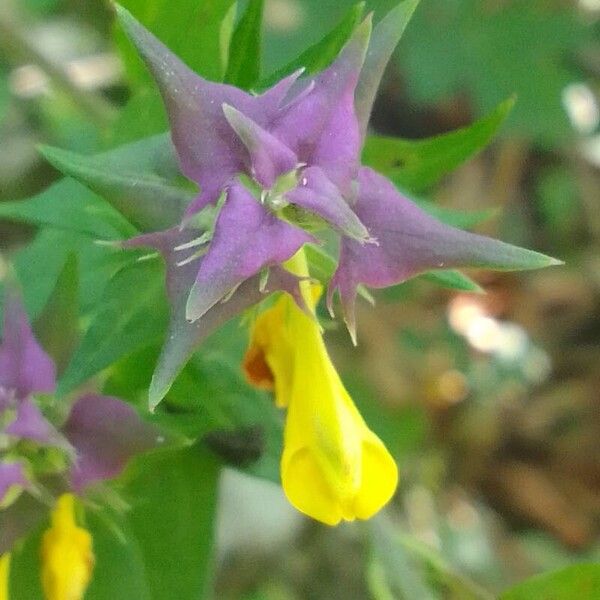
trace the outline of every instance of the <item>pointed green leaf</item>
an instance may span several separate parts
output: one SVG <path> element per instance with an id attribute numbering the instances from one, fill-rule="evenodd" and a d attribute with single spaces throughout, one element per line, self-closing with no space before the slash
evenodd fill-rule
<path id="1" fill-rule="evenodd" d="M 39 226 L 49 226 L 91 236 L 96 239 L 108 240 L 131 236 L 136 230 L 109 204 L 81 184 L 68 177 L 52 185 L 42 192 L 28 199 L 0 203 L 0 217 Z"/>
<path id="2" fill-rule="evenodd" d="M 43 228 L 30 243 L 12 255 L 11 261 L 22 287 L 25 305 L 28 313 L 34 319 L 39 316 L 56 286 L 57 281 L 69 256 L 75 253 L 78 257 L 80 290 L 79 299 L 82 315 L 96 306 L 102 295 L 106 283 L 124 263 L 126 259 L 131 260 L 123 253 L 117 253 L 113 250 L 93 243 L 89 237 L 62 230 L 51 228 Z"/>
<path id="3" fill-rule="evenodd" d="M 229 50 L 228 66 L 224 81 L 243 89 L 251 89 L 258 80 L 260 73 L 261 32 L 263 9 L 263 0 L 249 0 L 247 7 L 232 35 Z"/>
<path id="4" fill-rule="evenodd" d="M 192 69 L 203 76 L 218 81 L 221 75 L 219 50 L 220 26 L 234 0 L 178 0 L 176 7 L 170 0 L 120 0 L 120 4 L 128 10 L 147 28 L 151 31 Z M 119 30 L 116 37 L 125 63 L 127 73 L 135 88 L 145 85 L 152 85 L 148 74 L 132 45 L 128 42 Z"/>
<path id="5" fill-rule="evenodd" d="M 272 86 L 278 81 L 301 68 L 305 69 L 306 74 L 314 74 L 326 68 L 337 56 L 342 48 L 351 36 L 362 17 L 365 3 L 361 2 L 352 7 L 334 29 L 329 32 L 322 40 L 309 48 L 298 57 L 284 67 L 271 74 L 260 82 L 260 88 L 266 88 Z"/>
<path id="6" fill-rule="evenodd" d="M 206 342 L 179 374 L 162 403 L 149 418 L 163 429 L 192 440 L 202 438 L 225 462 L 254 475 L 279 483 L 279 463 L 281 454 L 283 426 L 280 413 L 269 395 L 250 386 L 244 379 L 240 366 L 245 337 L 235 322 L 226 326 Z M 120 397 L 139 405 L 145 405 L 152 374 L 161 348 L 157 345 L 144 348 L 127 356 L 111 367 L 110 374 L 103 388 L 103 393 Z M 233 344 L 236 348 L 228 348 L 227 344 Z"/>
<path id="7" fill-rule="evenodd" d="M 357 87 L 355 97 L 355 107 L 363 139 L 366 132 L 374 101 L 386 67 L 410 20 L 420 0 L 404 0 L 387 14 L 374 28 L 369 47 Z"/>
<path id="8" fill-rule="evenodd" d="M 213 545 L 219 464 L 216 458 L 203 447 L 196 445 L 188 448 L 159 452 L 141 457 L 137 462 L 137 473 L 125 490 L 125 497 L 131 508 L 125 515 L 133 534 L 139 545 L 146 568 L 145 572 L 150 595 L 155 600 L 197 600 L 206 596 L 212 580 Z"/>
<path id="9" fill-rule="evenodd" d="M 30 600 L 34 598 L 44 598 L 41 586 L 41 579 L 39 573 L 39 557 L 41 540 L 44 531 L 49 525 L 49 512 L 40 516 L 41 523 L 11 552 L 11 561 L 9 577 L 9 600 Z M 40 512 L 44 510 L 43 505 L 37 504 Z"/>
<path id="10" fill-rule="evenodd" d="M 79 327 L 78 265 L 77 255 L 73 253 L 69 255 L 57 280 L 55 287 L 44 310 L 36 322 L 34 329 L 37 338 L 54 361 L 59 375 L 63 372 L 78 341 Z"/>
<path id="11" fill-rule="evenodd" d="M 104 140 L 103 149 L 109 149 L 140 140 L 148 136 L 159 135 L 169 129 L 169 125 L 164 104 L 157 88 L 144 87 L 134 91 L 109 130 Z"/>
<path id="12" fill-rule="evenodd" d="M 118 516 L 110 513 L 105 506 L 96 512 L 91 509 L 85 511 L 85 528 L 92 534 L 95 564 L 91 581 L 85 596 L 86 600 L 113 600 L 117 598 L 134 598 L 138 600 L 153 600 L 146 577 L 147 568 L 153 568 L 144 563 L 143 553 L 139 543 L 122 515 Z"/>
<path id="13" fill-rule="evenodd" d="M 235 26 L 235 22 L 238 6 L 237 0 L 235 1 L 228 10 L 221 24 L 220 29 L 219 42 L 220 56 L 222 71 L 222 75 L 224 78 L 228 69 L 230 49 L 232 38 Z"/>
<path id="14" fill-rule="evenodd" d="M 581 11 L 573 10 L 573 3 L 557 0 L 516 0 L 496 2 L 491 11 L 489 3 L 478 0 L 424 1 L 406 34 L 406 45 L 398 56 L 398 68 L 416 106 L 435 106 L 459 93 L 480 116 L 493 109 L 498 99 L 516 92 L 519 101 L 507 124 L 506 132 L 550 149 L 574 140 L 577 131 L 570 124 L 562 103 L 557 100 L 570 83 L 587 80 L 584 62 L 564 58 L 580 56 L 591 46 L 597 44 L 598 33 L 596 19 L 581 19 Z"/>
<path id="15" fill-rule="evenodd" d="M 98 155 L 86 156 L 55 148 L 45 147 L 40 149 L 49 162 L 64 173 L 80 181 L 102 196 L 134 225 L 143 230 L 155 230 L 168 227 L 178 222 L 194 192 L 181 186 L 179 173 L 173 147 L 167 134 L 160 134 Z"/>
<path id="16" fill-rule="evenodd" d="M 178 0 L 176 10 L 170 0 L 121 0 L 121 4 L 135 15 L 138 20 L 151 31 L 194 71 L 212 80 L 220 81 L 222 76 L 220 49 L 221 25 L 232 6 L 234 0 Z M 158 90 L 140 56 L 121 29 L 116 27 L 115 35 L 131 86 L 131 97 L 107 136 L 107 140 L 113 145 L 128 142 L 164 131 L 168 128 L 165 110 Z"/>
<path id="17" fill-rule="evenodd" d="M 474 281 L 460 271 L 452 270 L 441 270 L 439 271 L 432 271 L 421 275 L 421 279 L 423 279 L 449 289 L 460 291 L 478 293 L 484 293 L 484 290 Z"/>
<path id="18" fill-rule="evenodd" d="M 146 345 L 150 345 L 160 339 L 166 329 L 167 310 L 164 296 L 163 267 L 157 259 L 140 262 L 133 262 L 123 268 L 110 280 L 100 301 L 96 312 L 92 315 L 91 322 L 59 383 L 59 394 L 65 394 L 123 357 Z"/>
<path id="19" fill-rule="evenodd" d="M 600 564 L 581 564 L 573 565 L 561 570 L 542 574 L 534 577 L 501 594 L 500 600 L 568 600 L 581 599 L 592 600 L 599 597 L 600 587 Z"/>
<path id="20" fill-rule="evenodd" d="M 508 115 L 514 104 L 512 97 L 498 106 L 492 113 L 468 127 L 424 140 L 408 140 L 379 136 L 368 136 L 363 152 L 363 161 L 391 179 L 402 188 L 413 193 L 423 191 L 439 181 L 441 177 L 450 172 L 474 155 L 488 144 Z"/>

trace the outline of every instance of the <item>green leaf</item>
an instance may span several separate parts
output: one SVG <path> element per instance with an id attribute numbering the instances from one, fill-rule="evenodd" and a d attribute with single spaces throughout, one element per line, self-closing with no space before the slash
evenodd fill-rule
<path id="1" fill-rule="evenodd" d="M 49 187 L 39 194 L 28 199 L 0 203 L 0 217 L 12 220 L 41 226 L 45 225 L 91 236 L 97 239 L 116 239 L 133 235 L 135 231 L 127 221 L 112 207 L 85 187 L 72 179 L 65 178 Z"/>
<path id="2" fill-rule="evenodd" d="M 228 68 L 231 42 L 234 30 L 238 6 L 237 1 L 234 1 L 224 18 L 221 24 L 220 29 L 219 44 L 221 65 L 222 69 L 222 75 L 224 78 Z"/>
<path id="3" fill-rule="evenodd" d="M 600 564 L 577 564 L 561 570 L 536 576 L 512 588 L 501 595 L 499 600 L 592 600 L 599 597 L 600 589 Z"/>
<path id="4" fill-rule="evenodd" d="M 460 291 L 478 293 L 485 293 L 484 291 L 477 283 L 467 276 L 459 271 L 453 270 L 441 270 L 439 271 L 431 271 L 420 276 L 420 278 L 449 289 Z"/>
<path id="5" fill-rule="evenodd" d="M 220 342 L 226 334 L 235 335 L 235 323 L 217 333 L 217 338 L 207 344 L 195 356 L 177 379 L 166 397 L 167 411 L 160 410 L 156 417 L 159 424 L 172 429 L 193 439 L 208 434 L 207 444 L 226 461 L 254 475 L 279 483 L 279 465 L 282 449 L 283 424 L 280 412 L 275 406 L 270 396 L 251 387 L 244 380 L 241 369 L 241 356 L 227 353 Z"/>
<path id="6" fill-rule="evenodd" d="M 385 69 L 407 26 L 420 0 L 403 0 L 383 17 L 375 27 L 373 31 L 363 67 L 361 71 L 355 94 L 355 107 L 361 133 L 361 138 L 364 139 L 367 129 L 376 95 L 380 86 Z"/>
<path id="7" fill-rule="evenodd" d="M 66 235 L 63 231 L 52 229 L 44 229 L 39 232 L 31 242 L 12 257 L 12 263 L 23 290 L 23 297 L 26 309 L 31 318 L 35 318 L 41 313 L 56 286 L 57 281 L 69 255 L 73 247 L 73 238 Z"/>
<path id="8" fill-rule="evenodd" d="M 221 76 L 220 51 L 220 30 L 221 24 L 234 0 L 178 0 L 176 8 L 171 0 L 121 0 L 120 4 L 128 10 L 175 54 L 193 70 L 205 77 L 217 81 Z M 149 75 L 133 47 L 119 30 L 117 39 L 126 68 L 127 73 L 135 88 L 151 84 Z"/>
<path id="9" fill-rule="evenodd" d="M 22 286 L 25 305 L 29 315 L 34 319 L 40 315 L 55 287 L 56 283 L 68 257 L 72 254 L 77 254 L 79 261 L 79 278 L 80 286 L 79 303 L 83 315 L 96 304 L 101 296 L 107 281 L 124 262 L 125 254 L 96 244 L 87 236 L 52 228 L 41 229 L 32 241 L 11 256 L 12 265 Z"/>
<path id="10" fill-rule="evenodd" d="M 159 135 L 169 129 L 169 125 L 164 104 L 157 89 L 149 87 L 145 87 L 133 91 L 131 96 L 106 135 L 102 148 L 109 149 L 128 143 L 134 142 L 148 136 Z"/>
<path id="11" fill-rule="evenodd" d="M 233 0 L 178 0 L 176 8 L 170 0 L 121 0 L 121 4 L 128 10 L 186 64 L 194 71 L 211 80 L 220 81 L 222 76 L 221 57 L 221 25 L 233 4 Z M 116 29 L 115 35 L 131 86 L 132 92 L 131 98 L 114 125 L 109 140 L 114 144 L 127 142 L 164 131 L 168 128 L 165 110 L 159 93 L 146 67 L 133 46 L 120 29 Z"/>
<path id="12" fill-rule="evenodd" d="M 85 596 L 85 600 L 113 600 L 119 598 L 134 598 L 138 600 L 153 600 L 146 579 L 146 565 L 144 564 L 142 551 L 136 538 L 122 516 L 118 517 L 110 513 L 105 506 L 97 512 L 88 509 L 85 513 L 85 527 L 92 535 L 95 560 L 93 575 L 88 589 Z"/>
<path id="13" fill-rule="evenodd" d="M 554 144 L 574 135 L 566 114 L 558 100 L 564 88 L 573 81 L 584 80 L 586 76 L 575 60 L 568 59 L 578 55 L 595 34 L 592 23 L 585 21 L 571 5 L 553 0 L 514 0 L 489 7 L 478 0 L 455 0 L 442 3 L 423 3 L 406 35 L 406 44 L 398 58 L 400 68 L 407 79 L 407 88 L 416 103 L 436 103 L 455 94 L 465 95 L 478 114 L 484 114 L 496 104 L 497 100 L 510 94 L 517 94 L 519 100 L 506 126 L 520 137 L 533 137 L 545 144 Z"/>
<path id="14" fill-rule="evenodd" d="M 167 133 L 144 139 L 101 154 L 87 156 L 56 148 L 46 147 L 40 149 L 49 162 L 64 173 L 80 181 L 102 196 L 135 226 L 143 230 L 156 230 L 171 226 L 179 221 L 188 202 L 193 196 L 191 189 L 182 187 L 174 150 Z"/>
<path id="15" fill-rule="evenodd" d="M 206 595 L 212 580 L 212 556 L 219 464 L 215 457 L 200 446 L 193 446 L 188 448 L 154 453 L 137 460 L 138 471 L 125 490 L 125 496 L 132 509 L 125 516 L 139 545 L 146 567 L 146 576 L 151 598 L 155 600 L 198 600 Z M 114 597 L 133 597 L 120 594 Z"/>
<path id="16" fill-rule="evenodd" d="M 244 89 L 251 89 L 258 80 L 260 73 L 260 58 L 261 32 L 263 9 L 263 0 L 249 0 L 246 10 L 234 31 L 230 43 L 228 65 L 225 77 L 225 82 Z"/>
<path id="17" fill-rule="evenodd" d="M 252 387 L 245 381 L 241 369 L 241 364 L 246 335 L 236 321 L 225 326 L 208 339 L 180 373 L 163 401 L 150 418 L 165 430 L 191 440 L 204 439 L 211 449 L 226 462 L 249 473 L 278 483 L 283 429 L 282 417 L 271 396 Z M 160 349 L 156 345 L 141 349 L 125 357 L 111 367 L 110 374 L 103 388 L 103 393 L 120 397 L 146 408 L 148 388 Z"/>
<path id="18" fill-rule="evenodd" d="M 27 600 L 43 598 L 39 566 L 40 562 L 39 558 L 41 539 L 44 531 L 49 525 L 49 512 L 41 524 L 36 527 L 11 553 L 11 560 L 9 580 L 9 600 Z"/>
<path id="19" fill-rule="evenodd" d="M 156 342 L 164 333 L 166 327 L 167 311 L 164 295 L 163 270 L 160 260 L 149 260 L 144 262 L 134 262 L 122 268 L 108 283 L 91 322 L 59 383 L 58 394 L 65 394 L 116 361 L 142 347 Z"/>
<path id="20" fill-rule="evenodd" d="M 303 52 L 300 56 L 262 80 L 259 87 L 264 88 L 270 87 L 283 78 L 299 69 L 304 68 L 306 74 L 314 74 L 326 68 L 337 56 L 342 48 L 348 40 L 361 19 L 363 14 L 365 3 L 359 2 L 350 9 L 336 27 L 332 30 L 318 42 Z"/>
<path id="21" fill-rule="evenodd" d="M 396 184 L 410 192 L 420 192 L 434 185 L 440 178 L 453 170 L 487 145 L 496 133 L 514 105 L 514 99 L 511 98 L 500 104 L 492 113 L 468 127 L 427 139 L 414 141 L 380 136 L 368 136 L 363 152 L 363 162 L 372 167 L 393 180 Z"/>
<path id="22" fill-rule="evenodd" d="M 78 322 L 79 317 L 78 276 L 78 266 L 76 254 L 71 254 L 67 259 L 57 280 L 55 288 L 44 310 L 35 323 L 35 332 L 37 338 L 54 361 L 59 374 L 63 372 L 77 343 L 79 331 Z"/>

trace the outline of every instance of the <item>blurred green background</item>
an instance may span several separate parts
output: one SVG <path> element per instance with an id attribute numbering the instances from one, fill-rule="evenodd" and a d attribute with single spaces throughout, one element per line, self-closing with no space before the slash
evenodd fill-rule
<path id="1" fill-rule="evenodd" d="M 566 266 L 522 275 L 472 275 L 489 292 L 485 295 L 457 294 L 418 280 L 377 295 L 377 308 L 359 306 L 359 347 L 354 350 L 342 328 L 328 331 L 328 343 L 360 410 L 398 459 L 402 475 L 399 493 L 387 511 L 371 522 L 329 529 L 303 519 L 287 506 L 276 486 L 230 471 L 221 480 L 215 598 L 255 600 L 486 598 L 533 574 L 579 562 L 600 562 L 600 106 L 600 1 L 594 0 L 422 0 L 387 72 L 371 123 L 375 132 L 415 139 L 450 131 L 483 116 L 508 97 L 516 93 L 516 106 L 493 145 L 422 196 L 449 208 L 492 211 L 480 231 L 564 259 Z M 101 0 L 2 0 L 0 7 L 0 201 L 20 200 L 44 189 L 60 176 L 35 150 L 40 142 L 88 153 L 137 136 L 135 131 L 106 128 L 129 97 L 124 72 L 113 43 L 111 11 Z M 268 75 L 318 40 L 340 20 L 352 3 L 347 0 L 267 0 L 264 13 L 263 75 Z M 48 258 L 26 253 L 36 229 L 6 219 L 0 222 L 0 248 L 17 261 L 44 261 Z M 193 43 L 193 25 L 182 13 L 181 44 Z M 395 3 L 391 0 L 367 1 L 377 19 Z M 234 337 L 243 346 L 244 331 L 230 327 L 220 338 Z M 218 339 L 206 351 L 219 351 Z"/>

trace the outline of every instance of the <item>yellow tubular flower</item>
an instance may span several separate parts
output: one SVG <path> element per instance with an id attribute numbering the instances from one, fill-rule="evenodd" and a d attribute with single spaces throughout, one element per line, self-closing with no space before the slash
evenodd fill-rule
<path id="1" fill-rule="evenodd" d="M 6 553 L 0 556 L 0 600 L 9 600 L 9 584 L 10 562 L 10 554 Z"/>
<path id="2" fill-rule="evenodd" d="M 395 491 L 398 475 L 395 462 L 379 438 L 368 428 L 344 387 L 328 354 L 315 318 L 302 312 L 288 295 L 281 297 L 274 306 L 260 315 L 254 326 L 251 343 L 244 362 L 247 377 L 253 384 L 274 389 L 278 406 L 287 407 L 281 474 L 283 488 L 289 500 L 299 511 L 329 525 L 337 525 L 341 520 L 368 519 L 387 503 Z M 302 250 L 286 265 L 299 276 L 309 275 L 304 255 Z M 308 306 L 314 311 L 316 298 L 308 282 L 304 282 L 302 292 Z"/>
<path id="3" fill-rule="evenodd" d="M 92 538 L 86 530 L 76 525 L 74 512 L 75 500 L 72 494 L 64 494 L 58 500 L 51 518 L 51 527 L 44 533 L 41 549 L 42 571 L 42 586 L 47 600 L 82 600 L 91 578 L 94 562 L 94 556 L 92 550 Z"/>

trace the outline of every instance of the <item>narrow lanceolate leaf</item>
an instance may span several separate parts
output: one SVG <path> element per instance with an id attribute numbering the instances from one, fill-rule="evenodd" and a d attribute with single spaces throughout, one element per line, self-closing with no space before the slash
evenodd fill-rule
<path id="1" fill-rule="evenodd" d="M 260 89 L 268 88 L 287 75 L 303 68 L 306 74 L 314 74 L 328 67 L 338 55 L 345 44 L 349 39 L 362 18 L 365 2 L 360 2 L 349 10 L 336 27 L 317 43 L 309 48 L 297 58 L 282 68 L 271 74 L 260 82 Z"/>
<path id="2" fill-rule="evenodd" d="M 177 0 L 176 9 L 170 0 L 121 0 L 121 4 L 135 15 L 145 26 L 149 28 L 170 48 L 195 71 L 206 77 L 217 80 L 222 76 L 220 61 L 220 27 L 234 0 Z M 149 78 L 146 70 L 130 44 L 116 31 L 120 54 L 123 58 L 128 77 L 135 90 L 148 83 Z"/>
<path id="3" fill-rule="evenodd" d="M 0 203 L 0 219 L 7 219 L 39 226 L 48 226 L 58 229 L 85 235 L 104 240 L 117 239 L 134 235 L 135 229 L 113 207 L 81 184 L 70 178 L 65 178 L 53 184 L 42 192 L 28 199 Z"/>
<path id="4" fill-rule="evenodd" d="M 78 341 L 79 329 L 78 325 L 79 311 L 78 293 L 79 283 L 78 263 L 76 254 L 72 253 L 68 258 L 59 276 L 54 290 L 43 312 L 37 320 L 35 328 L 37 338 L 52 358 L 56 366 L 58 374 L 62 373 Z"/>
<path id="5" fill-rule="evenodd" d="M 412 16 L 420 0 L 405 0 L 391 11 L 375 26 L 359 82 L 356 89 L 355 102 L 356 111 L 360 126 L 362 137 L 364 139 L 376 94 L 386 67 Z"/>
<path id="6" fill-rule="evenodd" d="M 423 274 L 421 278 L 445 288 L 464 292 L 483 293 L 485 291 L 474 281 L 466 275 L 459 271 L 453 270 L 443 270 L 439 271 L 433 271 Z"/>
<path id="7" fill-rule="evenodd" d="M 168 227 L 179 221 L 193 195 L 192 190 L 176 185 L 177 169 L 172 146 L 167 136 L 161 134 L 101 154 L 89 156 L 81 155 L 57 148 L 43 147 L 41 151 L 50 163 L 67 175 L 72 176 L 106 199 L 135 226 L 143 230 L 154 230 Z"/>
<path id="8" fill-rule="evenodd" d="M 23 295 L 28 314 L 35 319 L 41 314 L 54 289 L 57 281 L 70 253 L 77 250 L 72 238 L 63 231 L 49 228 L 42 228 L 32 241 L 13 256 L 13 265 L 18 278 L 23 284 Z"/>
<path id="9" fill-rule="evenodd" d="M 258 80 L 260 73 L 260 61 L 261 29 L 264 0 L 249 0 L 248 6 L 233 33 L 229 49 L 228 67 L 224 81 L 244 89 L 250 89 Z"/>
<path id="10" fill-rule="evenodd" d="M 222 77 L 224 78 L 227 72 L 228 68 L 231 43 L 234 30 L 238 5 L 237 1 L 234 1 L 225 15 L 221 23 L 219 30 L 219 46 Z"/>
<path id="11" fill-rule="evenodd" d="M 59 384 L 59 394 L 67 393 L 115 362 L 142 347 L 156 342 L 164 333 L 166 325 L 166 310 L 163 292 L 163 277 L 162 268 L 157 259 L 138 263 L 134 262 L 120 270 L 109 283 L 94 315 Z"/>
<path id="12" fill-rule="evenodd" d="M 414 141 L 380 136 L 368 136 L 363 151 L 363 162 L 390 178 L 398 185 L 409 192 L 420 192 L 434 185 L 442 177 L 476 154 L 490 142 L 508 115 L 515 101 L 511 98 L 502 103 L 489 115 L 469 126 L 452 132 L 423 140 Z"/>

